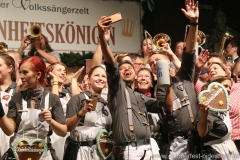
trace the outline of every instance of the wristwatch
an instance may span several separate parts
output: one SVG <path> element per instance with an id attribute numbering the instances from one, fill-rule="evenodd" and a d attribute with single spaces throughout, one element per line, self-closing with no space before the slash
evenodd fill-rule
<path id="1" fill-rule="evenodd" d="M 84 118 L 85 115 L 83 116 L 80 115 L 79 112 L 76 114 L 77 117 L 81 119 Z"/>

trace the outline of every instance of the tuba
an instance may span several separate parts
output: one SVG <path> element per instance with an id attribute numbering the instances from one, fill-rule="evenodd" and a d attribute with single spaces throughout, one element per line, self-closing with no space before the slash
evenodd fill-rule
<path id="1" fill-rule="evenodd" d="M 224 55 L 227 61 L 231 61 L 232 64 L 232 57 L 230 56 L 228 56 L 227 57 L 225 48 L 226 46 L 225 47 L 226 43 L 225 45 L 226 40 L 233 38 L 235 36 L 233 36 L 228 33 L 224 33 L 222 39 L 221 46 L 220 47 L 219 54 L 223 55 L 223 57 Z"/>
<path id="2" fill-rule="evenodd" d="M 2 42 L 0 42 L 0 53 L 4 53 L 4 52 L 8 51 L 8 45 L 6 43 Z"/>
<path id="3" fill-rule="evenodd" d="M 34 26 L 31 26 L 29 30 L 30 34 L 30 35 L 27 36 L 27 38 L 29 42 L 30 43 L 37 39 L 42 33 L 42 31 L 41 27 L 37 25 L 32 25 Z"/>

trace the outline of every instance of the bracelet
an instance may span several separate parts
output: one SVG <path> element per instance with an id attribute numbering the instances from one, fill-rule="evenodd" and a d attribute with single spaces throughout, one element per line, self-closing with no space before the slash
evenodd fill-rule
<path id="1" fill-rule="evenodd" d="M 196 26 L 200 23 L 196 22 L 190 22 L 190 25 L 195 26 Z"/>
<path id="2" fill-rule="evenodd" d="M 59 85 L 57 84 L 52 84 L 55 85 Z"/>
<path id="3" fill-rule="evenodd" d="M 58 81 L 53 81 L 53 83 L 56 82 L 58 83 Z"/>
<path id="4" fill-rule="evenodd" d="M 0 102 L 0 118 L 2 118 L 5 114 L 2 104 Z"/>
<path id="5" fill-rule="evenodd" d="M 85 115 L 83 116 L 80 115 L 79 112 L 76 114 L 77 117 L 81 119 L 85 117 Z"/>

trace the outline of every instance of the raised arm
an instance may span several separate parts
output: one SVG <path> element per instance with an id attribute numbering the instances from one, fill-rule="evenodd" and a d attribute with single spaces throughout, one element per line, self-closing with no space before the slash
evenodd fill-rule
<path id="1" fill-rule="evenodd" d="M 18 52 L 20 56 L 21 58 L 23 54 L 23 53 L 27 46 L 31 44 L 30 41 L 29 42 L 27 36 L 23 37 L 23 39 L 21 40 L 21 44 L 19 50 L 18 48 Z"/>
<path id="2" fill-rule="evenodd" d="M 72 77 L 71 84 L 72 96 L 77 95 L 75 94 L 80 94 L 81 91 L 78 85 L 78 81 L 77 81 L 79 76 L 80 76 L 82 72 L 85 67 L 84 66 L 82 67 L 76 72 L 74 74 Z"/>
<path id="3" fill-rule="evenodd" d="M 92 68 L 95 66 L 98 66 L 102 64 L 102 55 L 103 57 L 100 41 L 99 43 L 99 38 L 98 40 L 98 44 L 97 48 L 94 53 L 92 63 L 91 69 Z M 108 44 L 110 37 L 110 30 L 109 28 L 105 28 L 104 32 L 104 36 Z"/>
<path id="4" fill-rule="evenodd" d="M 176 70 L 180 70 L 179 69 L 181 66 L 181 62 L 173 52 L 170 47 L 168 43 L 166 43 L 165 45 L 164 43 L 163 53 L 167 55 L 173 63 L 176 68 Z"/>
<path id="5" fill-rule="evenodd" d="M 186 11 L 185 9 L 181 9 L 184 14 L 190 21 L 190 26 L 186 41 L 186 48 L 185 52 L 188 53 L 194 53 L 195 48 L 197 40 L 198 24 L 199 13 L 198 6 L 198 0 L 195 4 L 194 0 L 185 0 Z"/>
<path id="6" fill-rule="evenodd" d="M 109 28 L 109 26 L 105 25 L 111 22 L 111 18 L 105 17 L 107 16 L 102 16 L 99 20 L 97 24 L 98 25 L 99 37 L 99 41 L 101 46 L 102 52 L 104 58 L 106 63 L 108 64 L 112 64 L 116 61 L 115 60 L 113 56 L 112 52 L 104 35 L 106 27 L 107 28 Z"/>

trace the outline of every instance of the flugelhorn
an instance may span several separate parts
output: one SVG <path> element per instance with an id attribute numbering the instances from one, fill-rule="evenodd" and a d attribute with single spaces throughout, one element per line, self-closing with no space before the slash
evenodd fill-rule
<path id="1" fill-rule="evenodd" d="M 6 43 L 2 42 L 0 42 L 0 53 L 4 53 L 4 52 L 8 51 L 8 45 Z"/>
<path id="2" fill-rule="evenodd" d="M 34 41 L 36 39 L 42 34 L 42 30 L 40 26 L 36 25 L 32 25 L 34 26 L 31 26 L 29 30 L 30 34 L 30 35 L 27 36 L 27 37 L 30 42 L 30 43 Z"/>
<path id="3" fill-rule="evenodd" d="M 171 43 L 171 39 L 170 38 L 167 34 L 163 33 L 160 33 L 154 36 L 153 40 L 152 37 L 145 29 L 144 34 L 145 32 L 145 38 L 150 38 L 152 40 L 153 46 L 156 50 L 156 52 L 157 52 L 161 53 L 163 48 L 164 48 L 164 44 L 168 43 L 170 47 Z"/>
<path id="4" fill-rule="evenodd" d="M 168 43 L 170 47 L 171 43 L 171 41 L 170 37 L 166 34 L 162 33 L 158 33 L 160 34 L 155 35 L 153 39 L 153 43 L 155 47 L 156 45 L 156 49 L 158 53 L 159 51 L 161 54 L 163 47 L 164 49 L 164 44 Z"/>

